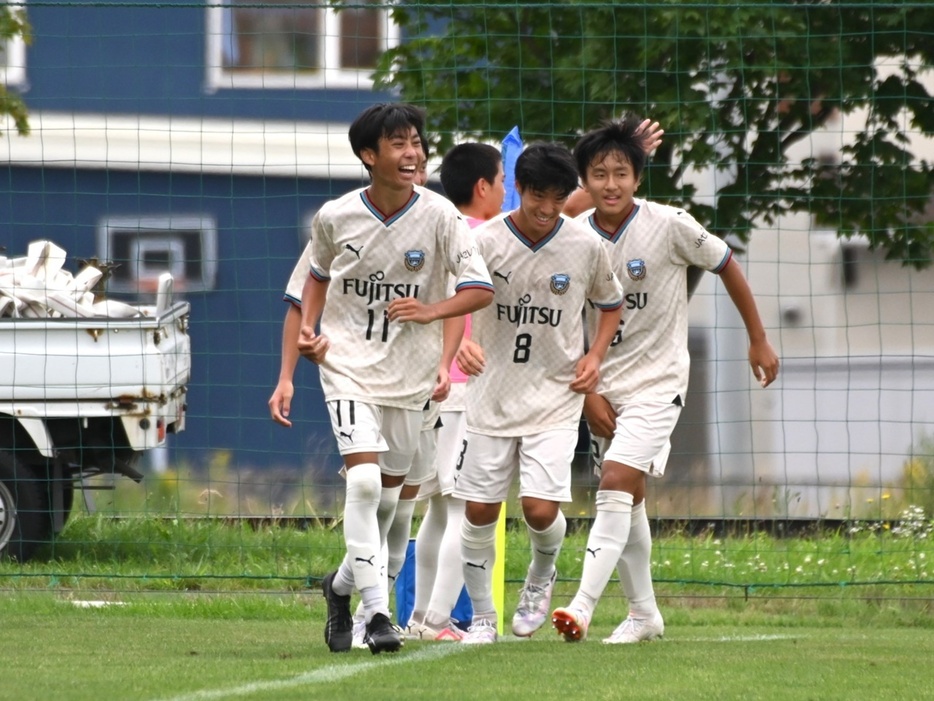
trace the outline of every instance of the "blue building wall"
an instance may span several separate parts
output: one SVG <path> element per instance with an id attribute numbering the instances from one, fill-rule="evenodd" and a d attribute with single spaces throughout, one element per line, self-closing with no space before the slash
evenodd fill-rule
<path id="1" fill-rule="evenodd" d="M 216 222 L 219 243 L 216 289 L 183 295 L 191 304 L 192 371 L 187 430 L 170 441 L 173 459 L 203 466 L 219 450 L 231 451 L 233 462 L 241 467 L 338 465 L 315 366 L 302 360 L 297 371 L 291 431 L 270 421 L 266 404 L 278 377 L 282 321 L 287 307 L 281 294 L 302 246 L 300 232 L 308 215 L 328 199 L 363 183 L 308 178 L 123 171 L 0 164 L 0 243 L 9 255 L 23 255 L 30 240 L 49 239 L 66 249 L 72 261 L 97 255 L 97 228 L 103 217 L 175 214 L 211 216 Z M 97 0 L 75 0 L 67 5 L 26 6 L 34 37 L 27 51 L 27 84 L 18 89 L 31 113 L 47 112 L 326 122 L 346 125 L 365 107 L 389 96 L 366 90 L 206 90 L 206 7 L 183 0 L 160 0 L 134 7 Z"/>
<path id="2" fill-rule="evenodd" d="M 151 7 L 126 7 L 97 0 L 74 0 L 73 5 L 27 6 L 29 20 L 33 28 L 34 40 L 27 54 L 28 89 L 22 94 L 31 110 L 104 113 L 253 118 L 348 122 L 367 105 L 388 98 L 385 94 L 354 90 L 233 90 L 205 91 L 206 7 L 179 0 L 151 1 Z"/>
<path id="3" fill-rule="evenodd" d="M 295 425 L 290 431 L 271 422 L 266 404 L 278 378 L 282 323 L 287 307 L 281 295 L 303 245 L 300 232 L 306 217 L 334 194 L 360 186 L 358 182 L 335 182 L 310 179 L 214 176 L 194 174 L 143 173 L 9 167 L 0 167 L 0 243 L 9 255 L 23 255 L 30 240 L 50 239 L 66 250 L 76 272 L 77 259 L 97 256 L 97 226 L 103 216 L 179 214 L 197 214 L 215 218 L 218 238 L 218 264 L 216 289 L 182 295 L 191 304 L 192 376 L 187 429 L 170 440 L 174 457 L 203 466 L 217 450 L 230 451 L 236 465 L 248 467 L 292 467 L 329 464 L 336 459 L 315 366 L 302 360 L 295 378 L 296 397 L 292 413 Z"/>

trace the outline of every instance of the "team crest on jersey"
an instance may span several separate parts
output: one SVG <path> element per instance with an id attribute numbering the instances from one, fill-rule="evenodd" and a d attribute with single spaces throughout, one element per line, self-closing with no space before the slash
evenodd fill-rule
<path id="1" fill-rule="evenodd" d="M 640 280 L 644 278 L 646 274 L 646 265 L 644 260 L 640 259 L 634 259 L 627 262 L 626 266 L 629 277 L 634 280 Z"/>
<path id="2" fill-rule="evenodd" d="M 551 292 L 557 295 L 562 295 L 566 293 L 569 288 L 570 282 L 570 276 L 566 274 L 555 274 L 551 276 L 550 286 Z"/>
<path id="3" fill-rule="evenodd" d="M 404 259 L 406 268 L 412 272 L 421 270 L 425 262 L 425 253 L 420 250 L 410 250 L 405 253 Z"/>

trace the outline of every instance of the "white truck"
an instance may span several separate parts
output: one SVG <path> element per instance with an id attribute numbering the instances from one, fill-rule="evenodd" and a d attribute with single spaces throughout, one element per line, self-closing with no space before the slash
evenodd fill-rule
<path id="1" fill-rule="evenodd" d="M 190 379 L 189 303 L 173 300 L 173 280 L 168 273 L 160 278 L 155 305 L 130 305 L 110 300 L 96 300 L 91 289 L 102 276 L 89 265 L 73 278 L 60 267 L 65 252 L 46 241 L 43 248 L 30 245 L 30 255 L 22 259 L 0 258 L 0 555 L 25 561 L 62 529 L 72 508 L 76 486 L 92 475 L 108 473 L 124 475 L 138 481 L 143 477 L 135 466 L 145 451 L 165 445 L 167 435 L 184 430 L 187 386 Z"/>

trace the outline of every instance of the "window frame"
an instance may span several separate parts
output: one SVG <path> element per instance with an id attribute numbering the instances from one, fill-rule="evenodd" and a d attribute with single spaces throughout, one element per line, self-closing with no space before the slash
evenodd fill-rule
<path id="1" fill-rule="evenodd" d="M 100 260 L 113 263 L 113 235 L 118 232 L 136 232 L 137 236 L 129 244 L 130 250 L 141 252 L 157 249 L 158 242 L 162 241 L 165 249 L 174 252 L 180 248 L 184 254 L 184 245 L 181 241 L 182 231 L 200 231 L 200 278 L 183 278 L 178 277 L 178 265 L 184 266 L 187 260 L 179 260 L 177 256 L 170 256 L 170 269 L 164 270 L 148 265 L 142 260 L 118 261 L 121 265 L 126 265 L 131 272 L 131 279 L 126 281 L 112 277 L 108 282 L 108 291 L 118 293 L 130 293 L 139 294 L 146 291 L 140 283 L 145 280 L 152 286 L 162 272 L 172 272 L 175 279 L 176 290 L 181 293 L 201 292 L 215 289 L 218 263 L 217 238 L 217 225 L 215 219 L 208 215 L 123 215 L 107 216 L 99 221 L 97 248 Z M 139 232 L 157 232 L 145 238 L 139 236 Z"/>
<path id="2" fill-rule="evenodd" d="M 0 84 L 7 87 L 20 88 L 26 86 L 26 45 L 22 38 L 18 36 L 5 42 L 6 62 L 0 64 Z M 6 6 L 12 5 L 11 0 L 0 0 Z M 22 5 L 20 9 L 26 9 Z"/>
<path id="3" fill-rule="evenodd" d="M 206 65 L 205 90 L 209 93 L 230 89 L 302 90 L 311 89 L 356 89 L 369 90 L 373 88 L 372 69 L 349 69 L 340 67 L 340 15 L 334 8 L 322 6 L 314 9 L 324 12 L 320 70 L 306 74 L 279 72 L 268 72 L 244 73 L 226 70 L 223 65 L 223 47 L 227 37 L 223 32 L 223 11 L 230 8 L 230 0 L 208 0 L 206 11 Z M 399 44 L 401 33 L 384 5 L 374 6 L 382 15 L 380 22 L 385 31 L 379 42 L 378 52 L 383 52 Z"/>

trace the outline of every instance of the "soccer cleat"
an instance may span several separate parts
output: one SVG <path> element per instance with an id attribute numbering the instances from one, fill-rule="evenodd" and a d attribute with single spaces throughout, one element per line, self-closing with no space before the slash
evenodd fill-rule
<path id="1" fill-rule="evenodd" d="M 366 626 L 365 617 L 359 614 L 355 614 L 352 619 L 353 623 L 352 630 L 352 647 L 355 649 L 365 649 L 368 647 L 365 641 Z"/>
<path id="2" fill-rule="evenodd" d="M 661 615 L 657 610 L 651 618 L 635 618 L 632 613 L 618 626 L 609 637 L 602 640 L 603 644 L 629 644 L 650 641 L 663 637 L 664 631 L 664 623 Z"/>
<path id="3" fill-rule="evenodd" d="M 463 636 L 460 642 L 463 644 L 473 645 L 478 644 L 491 644 L 497 642 L 497 630 L 495 622 L 488 619 L 479 619 L 472 624 L 468 629 L 467 633 Z"/>
<path id="4" fill-rule="evenodd" d="M 528 577 L 520 594 L 520 599 L 515 613 L 512 620 L 512 630 L 515 635 L 521 637 L 529 637 L 540 628 L 548 618 L 553 589 L 557 574 L 555 570 L 547 583 L 543 585 L 538 585 L 531 583 Z"/>
<path id="5" fill-rule="evenodd" d="M 404 637 L 400 629 L 393 625 L 387 616 L 381 613 L 376 613 L 366 625 L 364 640 L 373 655 L 383 652 L 396 652 L 404 645 Z"/>
<path id="6" fill-rule="evenodd" d="M 552 614 L 552 622 L 554 627 L 564 638 L 568 642 L 577 642 L 586 639 L 590 620 L 588 616 L 579 610 L 571 608 L 556 608 Z"/>
<path id="7" fill-rule="evenodd" d="M 437 628 L 424 623 L 419 624 L 411 623 L 406 628 L 406 638 L 414 640 L 431 641 L 440 641 L 459 642 L 464 634 L 452 623 L 447 626 Z"/>
<path id="8" fill-rule="evenodd" d="M 327 644 L 331 652 L 344 652 L 350 650 L 353 640 L 353 622 L 350 607 L 350 595 L 343 596 L 335 593 L 332 586 L 337 572 L 331 572 L 322 581 L 322 587 L 327 607 L 327 618 L 324 635 Z"/>

